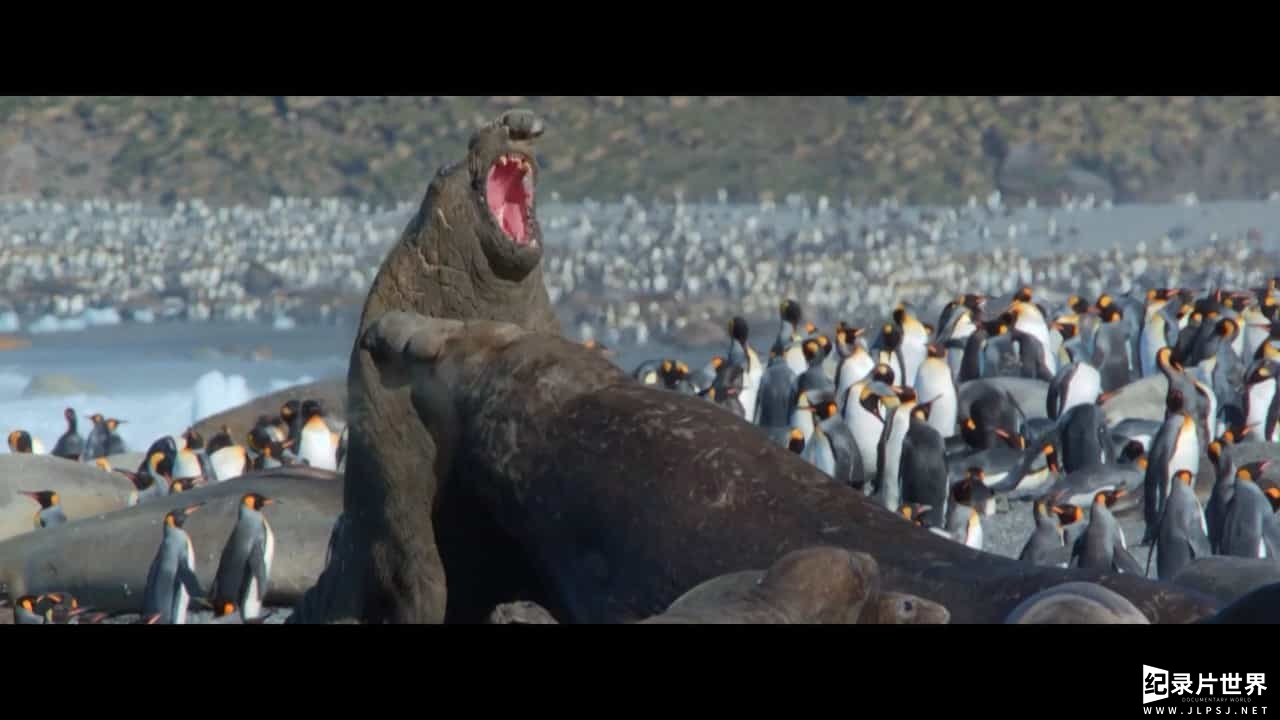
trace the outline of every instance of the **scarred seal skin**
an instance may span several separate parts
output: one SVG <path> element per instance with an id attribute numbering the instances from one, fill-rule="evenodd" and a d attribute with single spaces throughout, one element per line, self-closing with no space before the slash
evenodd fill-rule
<path id="1" fill-rule="evenodd" d="M 349 432 L 342 519 L 333 530 L 333 560 L 296 608 L 289 622 L 370 622 L 437 623 L 446 620 L 446 568 L 449 563 L 438 544 L 464 532 L 449 522 L 467 524 L 471 519 L 441 515 L 442 494 L 447 492 L 451 458 L 437 456 L 438 439 L 454 429 L 415 422 L 407 387 L 378 368 L 358 344 L 361 333 L 388 311 L 408 311 L 432 317 L 500 320 L 541 332 L 560 333 L 541 272 L 543 245 L 534 198 L 539 171 L 533 149 L 543 124 L 529 112 L 511 111 L 475 132 L 464 160 L 441 169 L 428 188 L 419 209 L 379 268 L 366 301 L 348 370 L 346 411 Z"/>
<path id="2" fill-rule="evenodd" d="M 971 549 L 906 522 L 767 439 L 761 430 L 698 399 L 641 386 L 604 358 L 556 335 L 528 332 L 508 323 L 442 320 L 391 312 L 360 339 L 386 378 L 412 388 L 412 402 L 423 427 L 449 427 L 436 463 L 452 462 L 456 482 L 438 497 L 437 517 L 466 518 L 455 535 L 438 537 L 450 574 L 450 615 L 461 621 L 480 621 L 493 606 L 517 596 L 533 599 L 563 622 L 633 622 L 663 613 L 681 593 L 716 575 L 767 567 L 791 550 L 824 545 L 873 554 L 885 589 L 930 599 L 949 609 L 952 623 L 1001 623 L 1018 602 L 1039 590 L 1068 581 L 1096 582 L 1125 596 L 1152 622 L 1190 622 L 1216 611 L 1215 602 L 1195 592 L 1136 577 L 1085 570 L 1038 567 Z"/>
<path id="3" fill-rule="evenodd" d="M 1088 582 L 1067 582 L 1041 591 L 1027 598 L 1014 609 L 1006 620 L 1006 624 L 1150 624 L 1148 618 L 1125 597 L 1103 586 Z"/>

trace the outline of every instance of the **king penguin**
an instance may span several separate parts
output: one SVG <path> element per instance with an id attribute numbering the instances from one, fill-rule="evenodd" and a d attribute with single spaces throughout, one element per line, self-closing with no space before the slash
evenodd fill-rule
<path id="1" fill-rule="evenodd" d="M 1148 544 L 1156 539 L 1155 530 L 1174 475 L 1179 470 L 1189 470 L 1194 476 L 1199 473 L 1200 444 L 1198 438 L 1198 427 L 1192 415 L 1187 411 L 1182 393 L 1172 388 L 1166 398 L 1166 419 L 1152 442 L 1147 469 L 1144 475 L 1143 491 L 1145 531 L 1142 544 Z"/>
<path id="2" fill-rule="evenodd" d="M 60 499 L 57 492 L 48 490 L 42 491 L 21 491 L 19 492 L 35 501 L 40 505 L 40 510 L 34 515 L 34 528 L 38 529 L 62 525 L 68 521 L 60 505 Z"/>
<path id="3" fill-rule="evenodd" d="M 38 439 L 33 437 L 30 433 L 24 430 L 15 430 L 10 433 L 8 437 L 8 443 L 9 451 L 14 454 L 45 454 L 43 445 Z"/>
<path id="4" fill-rule="evenodd" d="M 901 360 L 901 375 L 904 384 L 914 383 L 921 365 L 927 357 L 927 349 L 930 339 L 928 331 L 909 306 L 904 302 L 900 302 L 893 310 L 893 319 L 901 339 L 899 346 L 899 353 Z"/>
<path id="5" fill-rule="evenodd" d="M 901 488 L 900 503 L 917 503 L 939 508 L 940 512 L 936 516 L 946 517 L 948 512 L 947 503 L 949 489 L 944 440 L 942 435 L 927 422 L 933 408 L 920 405 L 912 409 L 909 425 L 903 441 L 898 483 Z"/>
<path id="6" fill-rule="evenodd" d="M 1048 566 L 1067 567 L 1070 553 L 1066 546 L 1063 526 L 1061 522 L 1061 515 L 1056 515 L 1050 509 L 1048 499 L 1043 498 L 1033 501 L 1032 508 L 1035 526 L 1031 536 L 1020 553 L 1019 561 L 1039 566 Z"/>
<path id="7" fill-rule="evenodd" d="M 64 410 L 64 418 L 67 424 L 67 429 L 56 443 L 52 454 L 58 457 L 77 461 L 81 459 L 85 446 L 84 438 L 78 433 L 76 412 L 69 407 Z"/>
<path id="8" fill-rule="evenodd" d="M 236 444 L 231 438 L 229 429 L 225 425 L 208 442 L 206 449 L 215 482 L 222 482 L 241 476 L 250 470 L 251 464 L 248 454 L 243 446 Z"/>
<path id="9" fill-rule="evenodd" d="M 1156 542 L 1157 574 L 1158 579 L 1168 581 L 1196 558 L 1211 556 L 1205 516 L 1193 489 L 1194 477 L 1188 470 L 1179 470 L 1175 474 L 1162 516 Z"/>
<path id="10" fill-rule="evenodd" d="M 106 418 L 98 412 L 89 417 L 93 424 L 86 440 L 83 460 L 91 461 L 108 455 L 108 445 L 110 434 L 106 426 Z"/>
<path id="11" fill-rule="evenodd" d="M 202 503 L 170 511 L 164 517 L 161 543 L 151 565 L 144 593 L 142 615 L 147 616 L 156 614 L 160 616 L 158 622 L 164 624 L 186 624 L 189 603 L 193 597 L 201 597 L 203 593 L 196 575 L 196 561 L 191 539 L 183 528 L 187 518 L 199 509 Z"/>
<path id="12" fill-rule="evenodd" d="M 764 366 L 756 352 L 749 343 L 749 327 L 744 317 L 736 316 L 729 323 L 730 347 L 726 359 L 727 363 L 741 365 L 743 369 L 742 386 L 738 399 L 744 409 L 750 409 L 752 416 L 746 419 L 755 422 L 754 412 L 757 394 L 764 374 Z"/>
<path id="13" fill-rule="evenodd" d="M 1280 522 L 1275 514 L 1280 498 L 1280 490 L 1273 486 L 1264 491 L 1249 474 L 1238 472 L 1233 496 L 1224 521 L 1219 551 L 1221 555 L 1269 560 L 1274 563 L 1280 561 Z"/>
<path id="14" fill-rule="evenodd" d="M 1102 393 L 1101 384 L 1101 377 L 1096 368 L 1084 361 L 1078 360 L 1063 367 L 1050 383 L 1046 400 L 1048 418 L 1057 420 L 1073 407 L 1084 404 L 1094 404 Z"/>
<path id="15" fill-rule="evenodd" d="M 928 416 L 928 424 L 944 439 L 955 436 L 957 432 L 958 396 L 958 389 L 946 357 L 947 351 L 944 346 L 934 343 L 927 346 L 927 356 L 921 364 L 914 380 L 914 386 L 918 396 L 930 405 Z"/>
<path id="16" fill-rule="evenodd" d="M 1144 577 L 1144 570 L 1129 552 L 1123 531 L 1109 509 L 1125 492 L 1122 488 L 1111 491 L 1095 493 L 1089 524 L 1073 545 L 1071 564 L 1082 568 L 1113 572 L 1131 573 L 1139 577 Z"/>
<path id="17" fill-rule="evenodd" d="M 911 424 L 911 416 L 917 404 L 917 397 L 913 389 L 902 388 L 897 391 L 898 404 L 889 411 L 878 443 L 874 491 L 883 506 L 891 511 L 896 511 L 901 505 L 901 462 L 906 436 Z"/>
<path id="18" fill-rule="evenodd" d="M 318 401 L 308 400 L 303 403 L 301 411 L 303 425 L 298 452 L 299 459 L 305 461 L 312 467 L 336 471 L 336 438 L 325 421 L 323 409 Z"/>
<path id="19" fill-rule="evenodd" d="M 863 330 L 859 328 L 839 327 L 836 334 L 836 350 L 840 357 L 835 374 L 837 403 L 842 413 L 849 388 L 867 376 L 875 365 L 861 338 Z"/>
<path id="20" fill-rule="evenodd" d="M 246 619 L 256 618 L 261 612 L 268 589 L 275 546 L 275 538 L 269 523 L 263 513 L 264 508 L 276 501 L 256 493 L 249 493 L 242 496 L 237 522 L 223 550 L 209 596 L 214 608 L 229 602 L 235 603 Z"/>

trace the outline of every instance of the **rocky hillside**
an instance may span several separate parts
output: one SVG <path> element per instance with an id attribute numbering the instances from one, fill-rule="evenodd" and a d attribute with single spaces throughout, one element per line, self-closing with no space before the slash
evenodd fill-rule
<path id="1" fill-rule="evenodd" d="M 271 195 L 340 196 L 380 203 L 416 202 L 437 166 L 459 155 L 472 128 L 509 106 L 530 106 L 547 118 L 542 191 L 558 191 L 564 199 L 665 195 L 681 190 L 690 198 L 714 197 L 721 188 L 737 201 L 801 191 L 866 202 L 893 194 L 904 202 L 956 202 L 1000 188 L 1007 196 L 1056 201 L 1063 192 L 1094 193 L 1099 199 L 1164 201 L 1190 191 L 1203 199 L 1260 197 L 1280 188 L 1280 97 L 417 97 L 11 97 L 0 97 L 0 197 L 31 195 L 69 199 L 96 196 L 145 201 L 199 196 L 218 203 L 265 204 Z"/>

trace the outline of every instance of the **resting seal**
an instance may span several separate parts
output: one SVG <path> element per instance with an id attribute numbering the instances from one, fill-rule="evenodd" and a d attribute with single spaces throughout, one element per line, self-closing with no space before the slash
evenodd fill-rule
<path id="1" fill-rule="evenodd" d="M 886 590 L 908 593 L 943 603 L 956 623 L 1001 623 L 1022 597 L 1071 579 L 1098 582 L 1126 596 L 1155 622 L 1189 622 L 1217 610 L 1213 602 L 1188 590 L 1136 577 L 1088 570 L 1038 567 L 968 548 L 907 522 L 768 439 L 764 431 L 700 399 L 642 386 L 605 358 L 559 336 L 529 332 L 508 323 L 431 319 L 390 312 L 359 339 L 381 366 L 383 380 L 408 390 L 423 426 L 433 428 L 442 451 L 434 461 L 466 469 L 466 480 L 438 499 L 437 516 L 467 519 L 456 536 L 440 538 L 441 552 L 450 559 L 449 613 L 461 621 L 479 622 L 494 605 L 520 597 L 538 602 L 563 622 L 633 622 L 664 612 L 681 592 L 717 575 L 769 566 L 788 550 L 823 545 L 875 554 Z"/>
<path id="2" fill-rule="evenodd" d="M 277 540 L 267 599 L 269 605 L 290 605 L 298 600 L 304 590 L 312 585 L 324 566 L 329 534 L 340 508 L 340 478 L 333 472 L 295 466 L 251 473 L 233 480 L 156 498 L 136 506 L 21 535 L 0 543 L 0 576 L 10 597 L 48 592 L 68 592 L 83 605 L 107 612 L 140 612 L 149 568 L 161 542 L 163 517 L 171 510 L 203 502 L 203 506 L 183 526 L 191 539 L 196 558 L 196 575 L 207 591 L 217 569 L 220 554 L 236 522 L 243 493 L 258 492 L 277 501 L 266 513 Z"/>
<path id="3" fill-rule="evenodd" d="M 1150 624 L 1148 618 L 1125 597 L 1103 586 L 1090 582 L 1067 582 L 1041 591 L 1027 598 L 1014 609 L 1006 620 L 1006 624 Z"/>
<path id="4" fill-rule="evenodd" d="M 862 612 L 864 604 L 878 588 L 879 572 L 874 559 L 869 555 L 831 547 L 814 547 L 790 552 L 776 562 L 756 580 L 742 584 L 743 573 L 733 573 L 729 579 L 732 589 L 720 587 L 673 604 L 665 613 L 644 620 L 641 624 L 855 624 Z M 716 578 L 709 583 L 716 585 Z"/>
<path id="5" fill-rule="evenodd" d="M 19 492 L 50 490 L 56 492 L 63 512 L 70 521 L 124 508 L 135 486 L 123 474 L 104 471 L 92 463 L 81 463 L 53 456 L 21 453 L 0 455 L 0 540 L 31 532 L 35 529 L 34 518 L 40 508 L 39 503 Z"/>
<path id="6" fill-rule="evenodd" d="M 1280 624 L 1280 590 L 1280 583 L 1271 583 L 1254 589 L 1236 599 L 1214 615 L 1201 620 L 1199 624 Z"/>
<path id="7" fill-rule="evenodd" d="M 856 624 L 947 624 L 951 615 L 942 605 L 913 595 L 882 590 L 877 566 L 873 562 L 874 576 L 865 579 L 869 586 L 868 594 L 856 619 Z M 752 588 L 759 585 L 767 572 L 759 570 L 747 570 L 725 574 L 699 584 L 673 602 L 667 613 L 704 612 L 708 610 L 725 607 L 749 594 Z M 826 553 L 848 553 L 840 548 L 825 548 Z"/>
<path id="8" fill-rule="evenodd" d="M 349 433 L 343 505 L 344 522 L 333 531 L 334 560 L 298 606 L 288 622 L 328 622 L 339 621 L 437 623 L 446 619 L 446 574 L 450 561 L 437 546 L 472 520 L 465 516 L 442 516 L 440 495 L 446 491 L 451 458 L 437 456 L 438 436 L 453 429 L 405 421 L 414 416 L 407 388 L 388 382 L 357 341 L 366 329 L 388 311 L 401 310 L 432 317 L 499 320 L 541 332 L 560 333 L 542 277 L 543 241 L 532 196 L 539 173 L 532 144 L 542 133 L 542 123 L 528 112 L 511 111 L 472 136 L 466 159 L 441 169 L 428 188 L 419 209 L 378 271 L 366 301 L 349 365 L 347 416 Z"/>
<path id="9" fill-rule="evenodd" d="M 1171 580 L 1173 584 L 1200 592 L 1216 599 L 1224 605 L 1232 602 L 1251 592 L 1269 584 L 1280 583 L 1280 566 L 1273 558 L 1261 559 L 1218 555 L 1197 558 L 1180 570 Z"/>

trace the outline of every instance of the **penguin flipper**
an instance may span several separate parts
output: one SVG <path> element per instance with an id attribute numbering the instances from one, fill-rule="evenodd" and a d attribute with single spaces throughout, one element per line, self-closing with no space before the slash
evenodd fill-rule
<path id="1" fill-rule="evenodd" d="M 265 550 L 264 543 L 260 539 L 255 542 L 248 559 L 248 577 L 256 580 L 260 600 L 265 600 L 268 588 L 268 578 L 266 565 L 264 561 Z"/>
<path id="2" fill-rule="evenodd" d="M 1113 562 L 1117 569 L 1123 573 L 1133 574 L 1139 577 L 1145 577 L 1145 570 L 1128 551 L 1127 549 L 1117 546 L 1114 550 Z"/>
<path id="3" fill-rule="evenodd" d="M 199 579 L 189 566 L 183 563 L 179 570 L 178 579 L 185 587 L 190 598 L 205 598 L 205 591 L 201 588 Z"/>

